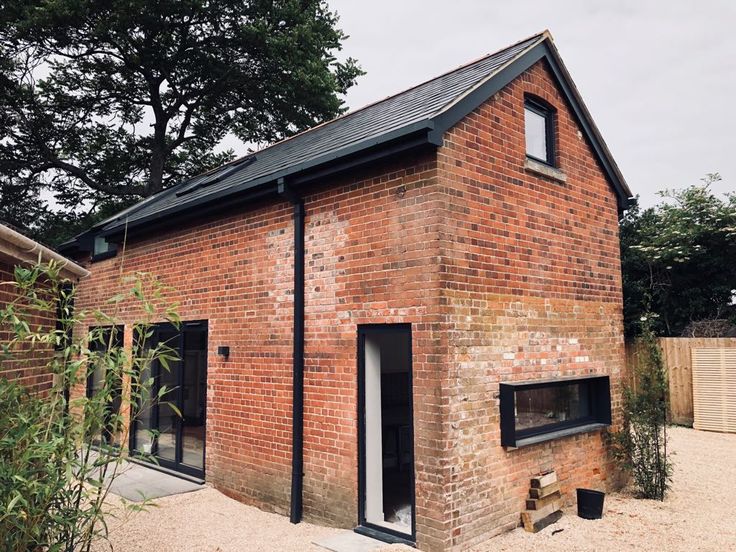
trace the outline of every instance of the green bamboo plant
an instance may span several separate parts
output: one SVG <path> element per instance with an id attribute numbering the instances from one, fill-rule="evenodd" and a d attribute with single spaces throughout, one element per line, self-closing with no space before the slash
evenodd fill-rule
<path id="1" fill-rule="evenodd" d="M 34 267 L 15 267 L 14 281 L 0 284 L 11 288 L 14 299 L 0 309 L 0 324 L 5 335 L 0 356 L 0 541 L 8 552 L 48 551 L 57 552 L 89 552 L 93 543 L 107 540 L 109 516 L 116 515 L 107 499 L 111 485 L 125 467 L 129 413 L 135 414 L 135 405 L 147 400 L 153 403 L 170 390 L 162 387 L 157 397 L 150 397 L 152 380 L 141 381 L 140 375 L 150 363 L 159 362 L 165 367 L 176 358 L 175 352 L 163 344 L 153 348 L 139 348 L 137 354 L 131 355 L 115 342 L 114 332 L 100 330 L 121 324 L 119 314 L 123 305 L 145 314 L 135 323 L 139 337 L 143 339 L 151 335 L 151 323 L 164 319 L 178 325 L 176 306 L 165 301 L 166 289 L 150 273 L 121 278 L 121 292 L 108 300 L 104 309 L 86 312 L 73 309 L 75 290 L 62 276 L 59 263 L 44 264 L 39 261 Z M 35 368 L 44 356 L 48 360 L 44 367 L 53 377 L 52 389 L 44 393 L 34 393 L 2 377 L 2 365 L 7 362 L 28 363 Z M 90 397 L 84 392 L 88 378 L 95 370 L 104 375 Z M 121 500 L 123 511 L 145 508 L 149 502 L 134 503 Z M 55 327 L 38 323 L 39 318 L 52 319 L 56 313 L 58 321 Z M 28 353 L 41 350 L 45 355 Z M 92 330 L 83 326 L 92 322 Z"/>

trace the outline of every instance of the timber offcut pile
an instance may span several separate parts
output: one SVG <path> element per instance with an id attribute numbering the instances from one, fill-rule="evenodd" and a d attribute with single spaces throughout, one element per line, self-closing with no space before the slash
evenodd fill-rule
<path id="1" fill-rule="evenodd" d="M 529 490 L 529 496 L 526 501 L 526 509 L 521 515 L 523 525 L 526 531 L 535 533 L 556 522 L 562 517 L 562 501 L 559 482 L 555 471 L 551 471 L 531 479 L 531 486 Z"/>

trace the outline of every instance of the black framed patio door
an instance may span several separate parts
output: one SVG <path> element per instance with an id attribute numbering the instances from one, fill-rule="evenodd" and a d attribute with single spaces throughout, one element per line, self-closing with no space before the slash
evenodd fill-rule
<path id="1" fill-rule="evenodd" d="M 139 381 L 144 382 L 152 378 L 153 384 L 149 394 L 141 398 L 132 424 L 131 439 L 131 450 L 135 453 L 154 456 L 159 465 L 196 477 L 204 477 L 204 468 L 206 425 L 207 321 L 195 321 L 182 323 L 179 328 L 167 323 L 156 325 L 148 329 L 150 333 L 143 346 L 150 349 L 162 343 L 176 353 L 177 360 L 166 363 L 157 360 L 144 368 Z M 160 397 L 152 401 L 150 397 Z"/>

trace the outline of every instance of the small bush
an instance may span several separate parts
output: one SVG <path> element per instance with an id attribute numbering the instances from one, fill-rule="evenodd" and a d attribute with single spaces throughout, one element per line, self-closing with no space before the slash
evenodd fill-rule
<path id="1" fill-rule="evenodd" d="M 632 476 L 638 495 L 642 498 L 663 500 L 670 484 L 672 468 L 667 451 L 667 407 L 668 389 L 665 369 L 660 348 L 650 323 L 651 316 L 643 317 L 642 332 L 637 341 L 641 344 L 640 349 L 642 357 L 637 368 L 635 388 L 625 387 L 623 395 L 623 424 L 621 430 L 612 434 L 612 448 L 614 456 L 621 467 Z"/>

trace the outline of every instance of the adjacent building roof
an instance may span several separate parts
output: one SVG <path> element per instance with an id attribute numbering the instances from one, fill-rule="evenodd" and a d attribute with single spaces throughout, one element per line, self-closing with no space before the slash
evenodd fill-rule
<path id="1" fill-rule="evenodd" d="M 591 144 L 609 181 L 618 194 L 620 208 L 625 208 L 631 193 L 561 61 L 549 33 L 545 31 L 395 95 L 322 124 L 216 169 L 183 182 L 137 204 L 98 224 L 84 235 L 117 235 L 126 229 L 137 230 L 186 214 L 205 214 L 237 199 L 243 201 L 273 190 L 279 182 L 295 187 L 332 171 L 344 170 L 360 162 L 369 162 L 388 152 L 395 152 L 422 144 L 441 145 L 444 132 L 541 58 L 546 58 Z M 75 250 L 83 240 L 84 234 L 62 246 L 62 250 Z"/>
<path id="2" fill-rule="evenodd" d="M 47 263 L 52 261 L 61 266 L 61 275 L 68 278 L 79 278 L 88 276 L 89 272 L 84 268 L 65 258 L 49 248 L 33 240 L 4 224 L 0 224 L 0 260 L 12 265 L 31 265 L 39 261 Z"/>

